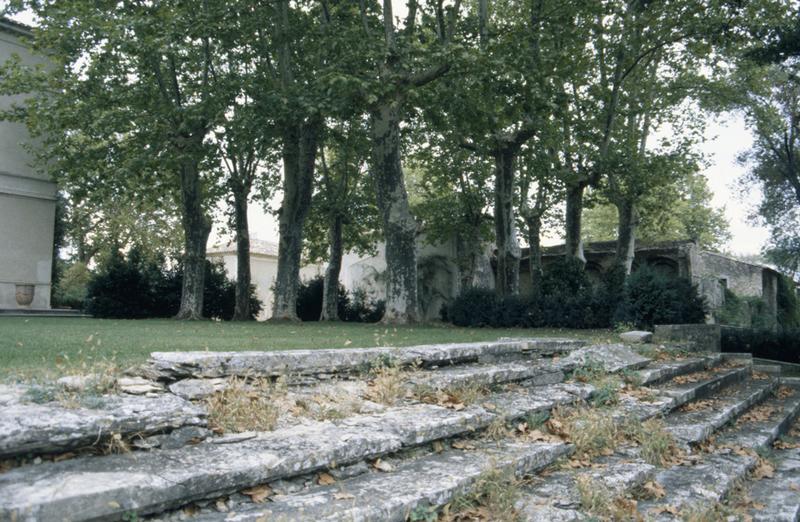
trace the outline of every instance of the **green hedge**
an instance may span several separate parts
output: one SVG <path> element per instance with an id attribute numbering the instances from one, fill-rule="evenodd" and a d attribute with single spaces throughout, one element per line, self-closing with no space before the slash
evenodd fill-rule
<path id="1" fill-rule="evenodd" d="M 159 262 L 145 259 L 135 248 L 126 257 L 116 251 L 92 276 L 88 284 L 85 310 L 95 317 L 128 319 L 149 318 L 165 318 L 175 316 L 179 310 L 182 287 L 182 272 L 180 266 L 169 268 L 164 261 Z M 227 278 L 223 265 L 206 261 L 206 267 L 203 312 L 204 317 L 229 321 L 233 316 L 235 305 L 235 283 Z M 262 308 L 262 304 L 255 294 L 255 287 L 251 285 L 250 301 L 252 318 L 256 317 Z"/>
<path id="2" fill-rule="evenodd" d="M 532 296 L 499 298 L 492 290 L 468 288 L 442 311 L 442 319 L 459 326 L 520 327 L 557 327 L 579 329 L 608 328 L 617 323 L 628 323 L 650 328 L 653 324 L 702 323 L 705 318 L 705 304 L 694 286 L 687 280 L 667 277 L 646 267 L 639 269 L 625 280 L 617 271 L 606 276 L 604 283 L 598 286 L 591 285 L 582 267 L 574 263 L 563 263 L 545 272 L 539 293 Z"/>

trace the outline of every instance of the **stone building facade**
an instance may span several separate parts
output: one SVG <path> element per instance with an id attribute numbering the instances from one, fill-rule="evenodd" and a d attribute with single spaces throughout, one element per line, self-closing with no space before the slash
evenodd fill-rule
<path id="1" fill-rule="evenodd" d="M 56 193 L 56 185 L 31 167 L 32 159 L 25 147 L 30 138 L 24 125 L 0 120 L 0 309 L 48 309 L 50 305 L 52 257 Z M 28 28 L 4 18 L 0 18 L 0 62 L 4 62 L 16 54 L 25 64 L 34 64 L 39 61 L 28 50 L 24 40 L 30 35 Z M 21 102 L 24 96 L 0 96 L 0 109 L 4 110 Z"/>

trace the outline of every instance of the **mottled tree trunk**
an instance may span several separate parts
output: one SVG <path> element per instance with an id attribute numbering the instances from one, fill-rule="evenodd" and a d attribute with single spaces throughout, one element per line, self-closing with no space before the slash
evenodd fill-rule
<path id="1" fill-rule="evenodd" d="M 279 242 L 278 263 L 274 294 L 274 299 L 272 319 L 298 321 L 296 309 L 300 267 L 303 243 L 303 227 L 311 205 L 314 170 L 320 126 L 319 120 L 314 119 L 307 122 L 288 124 L 284 130 L 282 157 L 284 165 L 283 188 L 283 199 L 279 216 Z"/>
<path id="2" fill-rule="evenodd" d="M 233 320 L 238 321 L 244 321 L 251 320 L 250 297 L 251 276 L 250 263 L 250 244 L 249 227 L 247 211 L 247 196 L 248 192 L 243 186 L 233 189 L 234 203 L 234 223 L 236 236 L 237 256 L 237 268 L 235 292 L 235 306 Z"/>
<path id="3" fill-rule="evenodd" d="M 575 259 L 585 264 L 581 237 L 582 229 L 582 220 L 583 198 L 585 186 L 584 182 L 567 186 L 566 197 L 565 228 L 565 255 L 567 259 Z"/>
<path id="4" fill-rule="evenodd" d="M 502 296 L 519 294 L 519 268 L 521 255 L 516 233 L 514 213 L 514 172 L 515 150 L 503 149 L 495 152 L 495 196 L 494 217 L 496 237 L 497 257 L 497 292 Z"/>
<path id="5" fill-rule="evenodd" d="M 415 241 L 417 224 L 410 211 L 401 163 L 400 142 L 400 99 L 394 98 L 385 101 L 372 114 L 371 130 L 372 146 L 372 159 L 378 207 L 381 213 L 385 238 L 386 278 L 386 309 L 383 322 L 398 324 L 414 322 L 418 321 L 417 270 Z"/>
<path id="6" fill-rule="evenodd" d="M 202 320 L 205 274 L 206 248 L 207 240 L 211 230 L 211 221 L 204 211 L 202 205 L 202 190 L 199 170 L 196 162 L 188 160 L 180 167 L 182 224 L 184 231 L 183 278 L 180 308 L 175 318 L 183 320 Z"/>
<path id="7" fill-rule="evenodd" d="M 543 274 L 541 242 L 541 231 L 542 219 L 540 214 L 532 214 L 526 217 L 526 223 L 528 235 L 529 249 L 529 265 L 532 291 L 536 294 L 539 293 Z"/>
<path id="8" fill-rule="evenodd" d="M 638 214 L 634 204 L 624 199 L 616 204 L 618 212 L 618 234 L 616 252 L 616 263 L 623 268 L 626 275 L 631 273 L 635 252 L 635 243 L 636 229 L 638 225 Z"/>
<path id="9" fill-rule="evenodd" d="M 320 320 L 325 321 L 335 321 L 340 319 L 338 312 L 338 299 L 339 277 L 341 269 L 343 252 L 343 242 L 342 237 L 343 217 L 337 214 L 330 225 L 329 232 L 329 260 L 326 269 L 323 290 L 323 305 Z"/>

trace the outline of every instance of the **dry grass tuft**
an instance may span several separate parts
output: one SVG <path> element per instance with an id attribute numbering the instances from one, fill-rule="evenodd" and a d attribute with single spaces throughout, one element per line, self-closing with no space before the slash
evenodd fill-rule
<path id="1" fill-rule="evenodd" d="M 581 460 L 611 454 L 616 446 L 618 435 L 617 425 L 612 416 L 606 412 L 589 408 L 577 408 L 566 414 L 558 411 L 553 414 L 546 424 L 550 432 L 567 440 L 575 446 L 575 458 Z"/>
<path id="2" fill-rule="evenodd" d="M 368 390 L 365 396 L 368 400 L 389 406 L 397 404 L 401 400 L 407 396 L 407 388 L 404 386 L 408 376 L 399 366 L 393 366 L 381 365 L 370 370 L 371 378 L 368 383 Z"/>
<path id="3" fill-rule="evenodd" d="M 285 382 L 279 381 L 275 383 L 265 378 L 254 379 L 250 380 L 239 377 L 231 377 L 226 388 L 215 393 L 206 399 L 206 406 L 208 410 L 209 424 L 215 431 L 236 433 L 248 431 L 270 431 L 275 428 L 280 414 L 280 408 L 276 402 L 286 394 Z"/>
<path id="4" fill-rule="evenodd" d="M 510 472 L 495 468 L 482 474 L 471 491 L 457 498 L 444 508 L 440 521 L 447 522 L 486 521 L 507 522 L 517 522 L 521 520 L 520 516 L 514 506 L 520 492 L 520 481 Z"/>
<path id="5" fill-rule="evenodd" d="M 639 445 L 641 458 L 651 465 L 663 466 L 670 463 L 671 458 L 682 453 L 674 438 L 666 429 L 662 420 L 654 418 L 639 423 L 638 419 L 628 418 L 622 424 L 623 435 L 626 439 Z"/>
<path id="6" fill-rule="evenodd" d="M 576 477 L 576 486 L 579 494 L 581 509 L 597 519 L 619 521 L 637 521 L 641 518 L 638 513 L 636 501 L 615 494 L 606 487 L 602 482 L 595 480 L 588 475 L 582 474 Z"/>

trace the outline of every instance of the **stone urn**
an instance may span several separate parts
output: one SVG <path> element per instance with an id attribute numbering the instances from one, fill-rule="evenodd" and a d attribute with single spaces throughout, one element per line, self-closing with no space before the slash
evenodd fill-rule
<path id="1" fill-rule="evenodd" d="M 30 306 L 33 301 L 34 297 L 35 286 L 31 284 L 17 284 L 16 287 L 16 293 L 15 295 L 17 304 L 21 307 L 26 307 Z"/>

